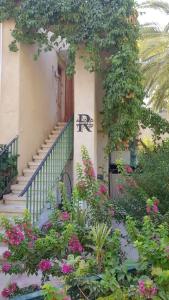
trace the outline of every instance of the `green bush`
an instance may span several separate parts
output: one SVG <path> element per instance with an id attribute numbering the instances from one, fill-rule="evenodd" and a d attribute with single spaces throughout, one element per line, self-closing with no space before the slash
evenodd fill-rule
<path id="1" fill-rule="evenodd" d="M 148 198 L 155 197 L 159 200 L 159 207 L 162 218 L 169 219 L 169 160 L 169 140 L 167 140 L 160 145 L 156 145 L 155 150 L 148 149 L 144 152 L 141 152 L 139 156 L 139 167 L 131 174 L 122 173 L 124 189 L 120 195 L 118 201 L 115 198 L 115 203 L 118 211 L 123 212 L 123 214 L 132 216 L 136 218 L 141 221 L 145 213 L 146 201 Z"/>

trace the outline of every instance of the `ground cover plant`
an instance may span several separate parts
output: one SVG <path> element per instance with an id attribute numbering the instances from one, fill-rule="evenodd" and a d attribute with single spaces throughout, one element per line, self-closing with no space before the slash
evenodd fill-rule
<path id="1" fill-rule="evenodd" d="M 112 220 L 116 214 L 112 203 L 108 196 L 108 192 L 106 184 L 97 180 L 92 163 L 85 148 L 82 148 L 82 155 L 83 166 L 78 166 L 77 171 L 78 181 L 76 186 L 73 191 L 72 202 L 67 199 L 64 186 L 65 185 L 61 184 L 62 197 L 62 206 L 59 210 L 53 202 L 53 210 L 49 221 L 39 230 L 31 225 L 29 213 L 25 213 L 24 219 L 16 218 L 15 222 L 2 218 L 1 223 L 5 230 L 5 232 L 2 238 L 9 248 L 4 254 L 5 261 L 2 265 L 2 272 L 6 274 L 18 274 L 27 272 L 29 274 L 37 274 L 41 271 L 41 287 L 44 299 L 49 300 L 59 299 L 63 300 L 96 299 L 129 299 L 133 300 L 150 299 L 169 299 L 169 228 L 167 223 L 157 225 L 154 221 L 158 213 L 158 203 L 153 200 L 148 202 L 144 209 L 147 214 L 144 218 L 143 223 L 139 231 L 134 219 L 130 217 L 127 218 L 126 223 L 130 239 L 137 248 L 139 252 L 139 262 L 134 262 L 128 261 L 125 256 L 120 243 L 121 234 L 119 230 L 112 227 Z M 14 281 L 3 292 L 3 296 L 10 297 L 23 293 L 17 286 Z M 55 287 L 48 283 L 52 277 L 60 285 Z M 30 289 L 35 288 L 39 287 L 30 287 Z"/>

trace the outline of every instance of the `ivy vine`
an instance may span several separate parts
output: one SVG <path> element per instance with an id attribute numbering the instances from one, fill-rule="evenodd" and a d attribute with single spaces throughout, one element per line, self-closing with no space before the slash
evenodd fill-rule
<path id="1" fill-rule="evenodd" d="M 98 72 L 102 73 L 104 93 L 102 119 L 103 128 L 109 137 L 109 149 L 112 150 L 130 141 L 136 136 L 139 129 L 139 123 L 142 117 L 142 107 L 144 94 L 141 82 L 142 81 L 138 59 L 138 54 L 137 41 L 139 32 L 139 28 L 137 20 L 137 13 L 134 0 L 58 0 L 43 0 L 39 1 L 35 0 L 1 0 L 0 7 L 0 22 L 10 18 L 14 18 L 16 25 L 12 33 L 14 39 L 10 46 L 10 50 L 17 51 L 17 42 L 33 44 L 38 44 L 39 53 L 43 50 L 47 51 L 58 45 L 58 35 L 66 39 L 69 44 L 67 74 L 72 75 L 75 71 L 75 58 L 79 47 L 83 46 L 86 54 L 84 58 L 86 66 L 90 72 Z M 48 33 L 50 31 L 54 33 L 49 38 Z"/>

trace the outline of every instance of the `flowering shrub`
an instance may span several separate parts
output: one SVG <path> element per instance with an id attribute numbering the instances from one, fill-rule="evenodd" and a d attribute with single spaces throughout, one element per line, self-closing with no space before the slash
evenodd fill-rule
<path id="1" fill-rule="evenodd" d="M 0 225 L 6 230 L 1 239 L 5 242 L 9 249 L 3 253 L 4 261 L 1 268 L 5 274 L 21 273 L 36 274 L 40 271 L 42 275 L 42 281 L 41 288 L 43 287 L 45 300 L 71 300 L 87 299 L 94 300 L 98 299 L 127 300 L 144 300 L 148 299 L 159 300 L 169 299 L 169 227 L 167 223 L 159 223 L 155 221 L 159 214 L 159 201 L 155 198 L 149 198 L 145 204 L 143 212 L 147 212 L 140 230 L 137 228 L 137 222 L 128 216 L 126 223 L 129 235 L 133 243 L 138 250 L 139 254 L 139 261 L 130 265 L 121 249 L 121 234 L 119 230 L 113 230 L 111 221 L 116 212 L 108 196 L 107 184 L 97 181 L 92 170 L 92 164 L 85 149 L 82 152 L 84 163 L 84 169 L 79 166 L 78 171 L 79 181 L 73 191 L 72 201 L 68 201 L 63 185 L 61 185 L 63 203 L 60 211 L 57 207 L 53 211 L 49 221 L 44 225 L 41 231 L 31 226 L 29 214 L 26 212 L 23 219 L 18 218 L 13 221 L 2 218 Z M 43 286 L 51 277 L 55 278 L 59 277 L 64 284 L 65 290 L 59 288 L 55 288 L 47 284 Z M 3 290 L 2 294 L 8 297 L 15 295 L 19 293 L 17 285 L 12 285 Z M 127 169 L 130 175 L 130 170 Z"/>

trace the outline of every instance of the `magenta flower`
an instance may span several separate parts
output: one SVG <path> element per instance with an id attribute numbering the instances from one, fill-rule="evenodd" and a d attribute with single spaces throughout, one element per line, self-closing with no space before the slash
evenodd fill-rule
<path id="1" fill-rule="evenodd" d="M 68 274 L 73 272 L 73 266 L 67 263 L 63 263 L 61 267 L 61 272 L 65 274 Z"/>
<path id="2" fill-rule="evenodd" d="M 43 261 L 42 259 L 38 266 L 39 270 L 41 270 L 43 272 L 47 271 L 51 269 L 52 265 L 51 261 L 47 259 L 43 259 Z"/>
<path id="3" fill-rule="evenodd" d="M 75 235 L 74 234 L 69 242 L 69 245 L 68 246 L 69 250 L 73 253 L 82 253 L 83 251 L 83 247 L 80 242 L 77 236 Z"/>
<path id="4" fill-rule="evenodd" d="M 67 221 L 70 220 L 70 214 L 69 213 L 65 211 L 66 212 L 62 212 L 60 215 L 60 219 L 63 221 Z"/>
<path id="5" fill-rule="evenodd" d="M 8 273 L 9 272 L 11 268 L 11 264 L 7 263 L 4 263 L 2 266 L 2 272 L 4 273 Z"/>
<path id="6" fill-rule="evenodd" d="M 3 258 L 6 259 L 7 259 L 11 256 L 11 252 L 8 250 L 3 253 Z"/>
<path id="7" fill-rule="evenodd" d="M 7 298 L 9 298 L 11 294 L 10 289 L 8 288 L 4 288 L 6 289 L 3 289 L 1 293 L 2 297 Z"/>

